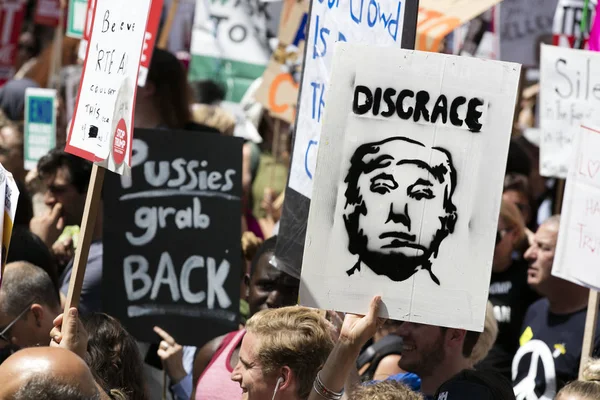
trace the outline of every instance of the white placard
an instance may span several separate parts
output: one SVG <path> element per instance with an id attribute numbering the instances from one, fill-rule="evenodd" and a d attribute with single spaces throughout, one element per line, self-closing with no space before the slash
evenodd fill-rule
<path id="1" fill-rule="evenodd" d="M 329 0 L 325 1 L 313 0 L 311 9 L 303 77 L 301 86 L 297 124 L 289 182 L 290 187 L 304 196 L 310 198 L 313 187 L 313 179 L 323 116 L 327 97 L 326 90 L 331 69 L 331 64 L 334 42 L 347 42 L 400 47 L 402 42 L 405 10 L 410 0 L 365 0 L 349 1 Z"/>
<path id="2" fill-rule="evenodd" d="M 552 274 L 556 276 L 590 288 L 596 290 L 600 290 L 600 233 L 600 128 L 594 128 L 582 126 L 575 137 L 573 151 L 574 156 L 570 167 L 566 184 L 555 258 Z"/>
<path id="3" fill-rule="evenodd" d="M 133 117 L 139 67 L 148 14 L 151 0 L 105 0 L 97 2 L 94 14 L 91 37 L 88 47 L 76 106 L 67 141 L 66 151 L 95 162 L 112 171 L 122 174 L 128 174 L 131 167 L 131 147 L 133 136 Z"/>
<path id="4" fill-rule="evenodd" d="M 382 315 L 401 320 L 481 331 L 483 327 L 503 182 L 520 71 L 520 65 L 471 58 L 360 45 L 338 44 L 334 58 L 329 97 L 321 137 L 303 261 L 300 300 L 303 305 L 365 314 L 372 295 L 381 294 L 384 305 Z"/>
<path id="5" fill-rule="evenodd" d="M 600 114 L 597 110 L 600 106 L 600 53 L 552 46 L 542 45 L 541 57 L 540 100 L 540 126 L 541 130 L 540 151 L 540 172 L 542 176 L 551 177 L 566 178 L 570 163 L 570 157 L 573 137 L 578 132 L 580 125 L 589 121 L 593 124 L 600 125 Z"/>

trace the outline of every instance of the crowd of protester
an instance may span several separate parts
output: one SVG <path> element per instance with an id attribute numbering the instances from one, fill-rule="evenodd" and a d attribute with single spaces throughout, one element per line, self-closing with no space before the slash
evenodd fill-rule
<path id="1" fill-rule="evenodd" d="M 291 142 L 286 124 L 279 148 L 273 146 L 275 131 L 273 118 L 250 96 L 245 97 L 248 121 L 258 135 L 246 137 L 243 152 L 243 208 L 240 212 L 244 268 L 240 278 L 240 328 L 196 346 L 182 346 L 164 328 L 156 326 L 156 343 L 138 342 L 115 318 L 103 313 L 101 294 L 103 267 L 103 212 L 97 215 L 78 307 L 70 309 L 68 322 L 63 325 L 63 310 L 69 286 L 92 166 L 89 162 L 63 151 L 68 119 L 64 86 L 58 92 L 57 147 L 41 158 L 35 170 L 24 170 L 24 89 L 48 86 L 47 66 L 51 33 L 27 23 L 20 38 L 17 75 L 0 88 L 0 163 L 14 175 L 21 192 L 6 269 L 0 287 L 0 399 L 162 399 L 163 385 L 162 372 L 147 360 L 157 355 L 168 378 L 167 397 L 179 400 L 362 399 L 534 399 L 521 395 L 526 389 L 538 399 L 583 400 L 600 398 L 600 361 L 590 360 L 578 381 L 589 290 L 551 275 L 560 222 L 558 211 L 560 184 L 539 174 L 539 149 L 516 130 L 510 146 L 497 230 L 484 332 L 378 319 L 381 298 L 374 297 L 366 316 L 319 311 L 297 306 L 300 281 L 272 265 L 284 191 L 287 180 Z M 214 135 L 232 135 L 238 121 L 220 105 L 226 89 L 211 81 L 188 84 L 184 65 L 170 52 L 154 50 L 146 85 L 137 91 L 134 127 L 160 130 L 179 129 Z M 65 44 L 65 59 L 76 59 L 73 45 Z M 594 355 L 600 350 L 600 336 L 595 336 Z"/>

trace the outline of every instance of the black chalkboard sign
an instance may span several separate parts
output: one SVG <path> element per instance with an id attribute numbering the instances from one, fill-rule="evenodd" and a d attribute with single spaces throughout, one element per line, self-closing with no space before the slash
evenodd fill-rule
<path id="1" fill-rule="evenodd" d="M 104 203 L 103 308 L 105 312 L 119 319 L 138 340 L 154 343 L 160 339 L 153 331 L 153 326 L 158 325 L 170 333 L 180 344 L 200 345 L 217 336 L 236 329 L 239 311 L 240 268 L 242 263 L 241 253 L 242 139 L 205 132 L 150 130 L 136 129 L 133 149 L 131 178 L 110 174 L 106 176 L 103 195 Z"/>

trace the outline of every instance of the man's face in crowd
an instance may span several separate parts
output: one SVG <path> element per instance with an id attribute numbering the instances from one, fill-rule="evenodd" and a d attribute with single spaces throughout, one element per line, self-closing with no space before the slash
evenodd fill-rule
<path id="1" fill-rule="evenodd" d="M 521 213 L 526 225 L 530 222 L 532 217 L 531 214 L 531 208 L 527 196 L 523 193 L 516 190 L 510 189 L 503 192 L 502 198 L 503 200 L 514 204 L 518 208 Z"/>
<path id="2" fill-rule="evenodd" d="M 46 189 L 44 200 L 45 204 L 51 209 L 58 203 L 63 205 L 62 213 L 65 220 L 65 225 L 80 225 L 83 214 L 86 194 L 78 192 L 76 187 L 71 182 L 71 178 L 70 173 L 67 167 L 64 166 L 57 169 L 56 174 L 48 176 L 44 181 Z"/>
<path id="3" fill-rule="evenodd" d="M 553 223 L 545 223 L 540 226 L 535 234 L 532 244 L 526 252 L 524 256 L 529 263 L 528 275 L 527 280 L 529 285 L 541 294 L 545 294 L 545 288 L 549 282 L 556 278 L 551 275 L 558 235 L 558 225 Z"/>
<path id="4" fill-rule="evenodd" d="M 50 341 L 49 333 L 53 327 L 52 321 L 57 315 L 46 307 L 34 302 L 21 316 L 17 315 L 10 315 L 0 312 L 0 332 L 4 331 L 6 327 L 16 320 L 16 321 L 3 336 L 11 342 L 7 342 L 4 338 L 0 338 L 0 349 L 7 345 L 15 345 L 21 348 L 39 346 L 47 346 Z"/>
<path id="5" fill-rule="evenodd" d="M 360 259 L 378 274 L 385 274 L 394 280 L 405 280 L 416 271 L 416 267 L 427 262 L 448 232 L 445 222 L 448 216 L 447 205 L 451 196 L 452 186 L 449 167 L 450 161 L 446 153 L 437 149 L 427 149 L 424 145 L 397 138 L 372 147 L 362 158 L 363 170 L 356 181 L 356 188 L 362 204 L 357 206 L 348 196 L 352 192 L 353 168 L 348 175 L 349 189 L 347 193 L 348 204 L 345 215 L 346 226 L 352 243 L 354 235 L 362 238 L 356 241 L 363 243 L 364 249 L 358 249 Z M 358 223 L 353 228 L 351 220 L 358 215 Z M 397 271 L 402 265 L 402 271 Z"/>
<path id="6" fill-rule="evenodd" d="M 231 376 L 232 380 L 239 383 L 245 398 L 249 400 L 271 400 L 272 398 L 275 386 L 275 381 L 274 377 L 264 376 L 263 369 L 258 360 L 258 350 L 260 346 L 259 340 L 253 333 L 246 333 L 243 338 L 239 354 L 239 360 Z"/>
<path id="7" fill-rule="evenodd" d="M 12 173 L 16 180 L 23 182 L 25 178 L 25 174 L 23 152 L 23 135 L 16 127 L 8 125 L 10 126 L 5 126 L 0 129 L 0 162 L 8 171 Z"/>
<path id="8" fill-rule="evenodd" d="M 409 322 L 405 322 L 398 328 L 398 335 L 402 337 L 404 342 L 403 347 L 402 356 L 399 363 L 399 367 L 406 371 L 412 372 L 422 377 L 426 377 L 430 375 L 435 368 L 443 361 L 446 355 L 444 346 L 445 334 L 440 327 Z"/>
<path id="9" fill-rule="evenodd" d="M 273 255 L 273 252 L 266 252 L 259 259 L 250 281 L 248 301 L 250 308 L 250 314 L 253 315 L 259 311 L 270 308 L 278 308 L 297 304 L 299 287 L 299 280 L 272 266 L 269 262 Z"/>

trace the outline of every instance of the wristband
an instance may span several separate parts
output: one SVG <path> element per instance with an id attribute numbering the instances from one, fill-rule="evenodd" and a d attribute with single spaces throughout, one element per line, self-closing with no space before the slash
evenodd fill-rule
<path id="1" fill-rule="evenodd" d="M 320 378 L 320 370 L 317 374 L 313 384 L 313 388 L 319 395 L 325 399 L 330 400 L 339 400 L 342 398 L 343 392 L 335 392 L 327 388 L 322 382 Z"/>

